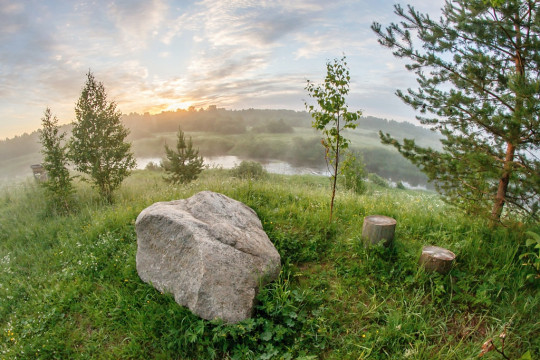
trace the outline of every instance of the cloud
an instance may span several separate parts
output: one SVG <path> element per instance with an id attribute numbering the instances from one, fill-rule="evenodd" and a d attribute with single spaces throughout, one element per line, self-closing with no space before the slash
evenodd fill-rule
<path id="1" fill-rule="evenodd" d="M 183 27 L 177 27 L 194 33 L 194 52 L 184 77 L 191 87 L 190 93 L 192 97 L 215 98 L 217 102 L 226 103 L 236 102 L 240 94 L 260 94 L 264 82 L 274 83 L 277 79 L 266 73 L 270 66 L 275 66 L 274 58 L 278 49 L 288 46 L 293 35 L 300 33 L 310 25 L 310 19 L 323 10 L 322 1 L 263 1 L 220 1 L 202 0 L 189 10 L 189 16 L 185 13 L 178 18 L 178 22 Z M 285 86 L 287 79 L 280 78 L 281 90 Z M 255 84 L 243 79 L 256 79 Z M 170 33 L 165 41 L 171 42 Z"/>
<path id="2" fill-rule="evenodd" d="M 74 104 L 84 84 L 86 72 L 91 69 L 98 80 L 103 81 L 111 99 L 117 101 L 122 112 L 169 109 L 189 103 L 199 106 L 214 104 L 230 108 L 265 107 L 303 109 L 305 78 L 313 79 L 324 74 L 324 61 L 346 53 L 351 69 L 355 101 L 363 96 L 391 96 L 395 89 L 409 86 L 402 66 L 380 68 L 386 64 L 395 64 L 390 51 L 381 49 L 368 26 L 375 20 L 385 23 L 392 21 L 392 0 L 381 0 L 375 7 L 372 0 L 226 0 L 193 0 L 189 1 L 159 0 L 61 1 L 31 2 L 0 0 L 0 108 L 5 120 L 21 123 L 26 113 L 29 119 L 39 120 L 45 106 L 49 105 L 61 120 L 72 120 Z M 415 3 L 422 12 L 427 7 L 441 7 L 426 0 L 419 0 Z"/>
<path id="3" fill-rule="evenodd" d="M 13 3 L 6 0 L 2 0 L 0 3 L 0 40 L 3 42 L 9 40 L 9 37 L 16 33 L 24 27 L 27 23 L 26 19 L 23 12 L 24 8 L 24 5 L 18 2 L 17 3 L 13 2 Z"/>
<path id="4" fill-rule="evenodd" d="M 127 43 L 132 50 L 137 50 L 145 47 L 149 40 L 157 35 L 166 18 L 167 6 L 162 0 L 115 0 L 108 6 L 107 13 L 115 25 L 120 31 L 121 40 Z"/>

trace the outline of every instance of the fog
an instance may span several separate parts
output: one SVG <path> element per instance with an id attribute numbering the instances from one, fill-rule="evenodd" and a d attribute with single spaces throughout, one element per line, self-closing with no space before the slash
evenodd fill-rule
<path id="1" fill-rule="evenodd" d="M 206 109 L 193 109 L 164 112 L 156 115 L 132 113 L 124 116 L 122 121 L 130 131 L 128 140 L 132 143 L 134 154 L 139 160 L 139 167 L 143 167 L 145 159 L 152 159 L 156 162 L 164 156 L 164 145 L 174 146 L 176 142 L 176 133 L 180 127 L 193 140 L 194 146 L 200 150 L 200 154 L 208 159 L 207 163 L 229 168 L 243 160 L 253 160 L 261 162 L 269 172 L 288 174 L 326 174 L 326 165 L 324 159 L 324 151 L 320 143 L 321 135 L 311 128 L 311 117 L 307 112 L 286 110 L 226 110 L 211 106 Z M 368 171 L 373 172 L 393 181 L 403 181 L 413 185 L 426 185 L 428 179 L 418 169 L 403 158 L 394 148 L 380 144 L 378 130 L 391 134 L 397 138 L 414 138 L 422 146 L 440 147 L 439 140 L 436 134 L 424 128 L 410 124 L 371 117 L 361 118 L 357 130 L 345 132 L 345 136 L 351 140 L 351 148 L 363 156 Z M 39 141 L 39 132 L 35 132 L 0 141 L 0 158 L 1 178 L 27 177 L 31 175 L 30 165 L 40 163 L 42 159 Z M 71 126 L 67 125 L 60 128 L 69 134 Z"/>

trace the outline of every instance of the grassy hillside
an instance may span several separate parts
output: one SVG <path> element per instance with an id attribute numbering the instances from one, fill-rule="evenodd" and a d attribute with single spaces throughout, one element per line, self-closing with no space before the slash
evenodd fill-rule
<path id="1" fill-rule="evenodd" d="M 539 281 L 525 278 L 532 271 L 517 258 L 525 250 L 526 232 L 532 225 L 518 224 L 510 228 L 491 229 L 481 221 L 464 216 L 444 204 L 432 193 L 370 187 L 367 194 L 361 196 L 342 191 L 337 196 L 336 223 L 328 224 L 329 182 L 323 177 L 270 175 L 266 179 L 254 182 L 237 180 L 226 170 L 207 170 L 197 182 L 184 186 L 172 186 L 164 183 L 159 172 L 138 171 L 128 178 L 118 194 L 115 205 L 102 205 L 93 191 L 84 184 L 77 184 L 78 209 L 72 216 L 52 217 L 46 213 L 41 190 L 32 183 L 26 183 L 0 193 L 0 357 L 7 359 L 339 359 L 459 359 L 476 358 L 484 342 L 492 336 L 500 348 L 499 335 L 506 326 L 505 353 L 514 360 L 530 350 L 533 358 L 540 356 L 538 310 L 540 306 Z M 133 223 L 140 211 L 154 202 L 185 198 L 201 190 L 217 191 L 247 204 L 257 212 L 267 233 L 281 255 L 283 267 L 278 280 L 260 290 L 255 317 L 235 325 L 201 320 L 176 304 L 170 295 L 160 293 L 139 279 L 135 266 L 136 240 Z M 359 242 L 363 217 L 372 214 L 388 215 L 398 220 L 395 248 L 365 250 Z M 446 247 L 458 254 L 456 265 L 449 275 L 426 274 L 416 264 L 422 247 L 429 244 Z M 484 358 L 500 359 L 493 351 Z"/>

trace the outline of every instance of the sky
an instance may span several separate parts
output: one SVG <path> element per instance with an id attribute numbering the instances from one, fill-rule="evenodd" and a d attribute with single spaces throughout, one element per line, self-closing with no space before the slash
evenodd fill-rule
<path id="1" fill-rule="evenodd" d="M 347 101 L 351 110 L 360 110 L 366 115 L 415 123 L 415 113 L 394 95 L 396 90 L 415 87 L 415 77 L 405 69 L 403 60 L 395 59 L 390 50 L 379 45 L 370 27 L 374 21 L 386 25 L 399 20 L 393 12 L 394 0 L 199 0 L 117 0 L 111 1 L 43 0 L 0 0 L 0 140 L 40 129 L 44 110 L 49 107 L 61 124 L 73 122 L 75 116 L 74 107 L 83 87 L 89 70 L 105 85 L 109 99 L 116 102 L 119 110 L 126 114 L 133 112 L 149 113 L 214 105 L 228 109 L 245 109 L 249 108 L 305 110 L 305 101 L 309 101 L 305 88 L 307 79 L 321 84 L 326 72 L 326 62 L 346 55 L 351 77 L 351 90 Z M 400 4 L 411 4 L 418 10 L 438 18 L 444 0 L 411 0 Z"/>

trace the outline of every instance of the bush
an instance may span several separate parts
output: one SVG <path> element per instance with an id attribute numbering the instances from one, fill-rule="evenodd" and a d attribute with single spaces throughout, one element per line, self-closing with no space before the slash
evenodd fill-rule
<path id="1" fill-rule="evenodd" d="M 369 173 L 368 176 L 368 180 L 374 184 L 383 187 L 388 188 L 389 186 L 387 180 L 378 175 L 374 173 Z"/>
<path id="2" fill-rule="evenodd" d="M 347 190 L 352 190 L 358 194 L 361 194 L 365 192 L 367 187 L 365 181 L 367 174 L 364 163 L 362 154 L 348 151 L 342 164 L 342 175 L 340 178 L 342 183 Z"/>
<path id="3" fill-rule="evenodd" d="M 160 164 L 156 163 L 157 162 L 150 161 L 145 167 L 146 170 L 153 171 L 162 171 L 163 169 Z"/>
<path id="4" fill-rule="evenodd" d="M 404 184 L 400 181 L 396 184 L 396 188 L 401 190 L 405 190 L 406 188 Z"/>
<path id="5" fill-rule="evenodd" d="M 233 168 L 232 171 L 233 176 L 242 179 L 253 179 L 255 180 L 261 178 L 267 174 L 267 172 L 260 163 L 253 161 L 242 161 L 241 163 Z"/>

